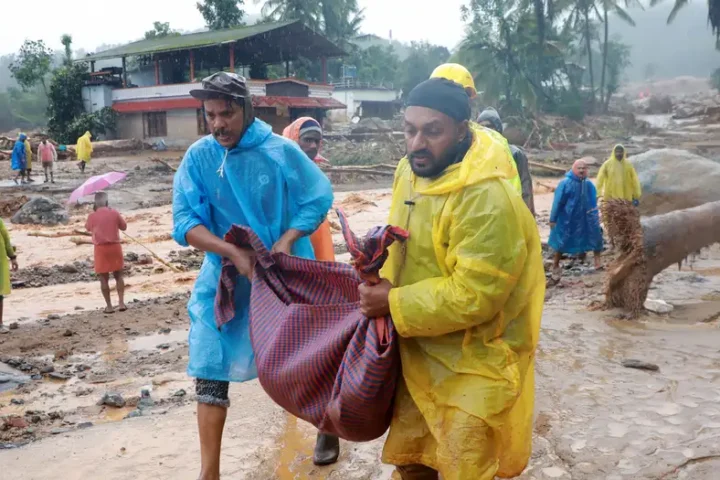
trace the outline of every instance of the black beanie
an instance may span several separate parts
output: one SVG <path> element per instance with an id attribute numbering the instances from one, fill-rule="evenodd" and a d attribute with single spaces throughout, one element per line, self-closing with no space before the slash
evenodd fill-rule
<path id="1" fill-rule="evenodd" d="M 428 108 L 442 113 L 459 122 L 470 120 L 471 112 L 468 96 L 463 87 L 456 83 L 443 78 L 432 78 L 417 85 L 408 95 L 407 106 L 415 106 Z"/>

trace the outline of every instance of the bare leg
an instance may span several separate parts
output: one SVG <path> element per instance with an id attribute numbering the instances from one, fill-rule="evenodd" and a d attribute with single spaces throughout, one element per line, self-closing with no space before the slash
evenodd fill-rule
<path id="1" fill-rule="evenodd" d="M 601 256 L 602 252 L 600 251 L 595 251 L 594 254 L 594 265 L 596 269 L 601 269 L 602 267 Z"/>
<path id="2" fill-rule="evenodd" d="M 125 287 L 123 275 L 123 271 L 118 271 L 113 273 L 114 278 L 116 282 L 116 286 L 118 295 L 118 301 L 119 299 L 118 306 L 120 311 L 126 311 L 127 308 L 124 302 L 124 293 Z"/>
<path id="3" fill-rule="evenodd" d="M 110 293 L 109 278 L 109 274 L 99 274 L 100 281 L 101 285 L 101 291 L 106 303 L 105 313 L 113 313 L 114 311 L 111 300 Z"/>
<path id="4" fill-rule="evenodd" d="M 222 436 L 227 414 L 227 407 L 198 403 L 197 411 L 198 425 L 201 449 L 201 471 L 199 480 L 220 480 L 220 460 Z"/>
<path id="5" fill-rule="evenodd" d="M 3 325 L 3 303 L 4 299 L 1 295 L 0 298 L 0 329 L 2 329 Z"/>
<path id="6" fill-rule="evenodd" d="M 49 182 L 49 178 L 48 174 L 49 168 L 46 166 L 43 167 L 45 178 L 45 182 L 43 183 L 47 183 Z"/>
<path id="7" fill-rule="evenodd" d="M 561 253 L 560 252 L 556 252 L 554 255 L 553 262 L 553 269 L 557 269 L 560 268 Z"/>

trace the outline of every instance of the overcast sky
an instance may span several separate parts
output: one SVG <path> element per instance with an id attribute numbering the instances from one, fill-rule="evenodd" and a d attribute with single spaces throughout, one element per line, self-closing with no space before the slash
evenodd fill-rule
<path id="1" fill-rule="evenodd" d="M 108 2 L 84 0 L 24 0 L 20 17 L 10 14 L 0 27 L 0 55 L 16 52 L 26 39 L 42 39 L 53 49 L 61 50 L 60 38 L 63 33 L 72 34 L 74 49 L 84 49 L 89 53 L 101 44 L 118 44 L 140 39 L 147 30 L 151 29 L 154 21 L 170 22 L 172 28 L 189 31 L 200 29 L 205 23 L 196 8 L 196 0 L 123 0 L 119 2 Z M 402 41 L 425 40 L 452 48 L 462 39 L 463 27 L 460 17 L 460 8 L 466 0 L 363 0 L 359 0 L 361 7 L 365 8 L 365 20 L 362 31 L 387 37 L 392 29 L 393 38 Z M 255 5 L 253 0 L 245 0 L 246 12 L 255 13 L 259 12 L 261 5 Z M 14 22 L 11 18 L 22 19 Z"/>

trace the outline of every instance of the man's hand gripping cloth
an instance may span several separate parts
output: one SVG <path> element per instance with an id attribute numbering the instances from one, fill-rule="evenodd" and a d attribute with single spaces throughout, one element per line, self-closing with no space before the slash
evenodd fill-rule
<path id="1" fill-rule="evenodd" d="M 396 333 L 390 317 L 369 320 L 360 313 L 358 287 L 364 281 L 377 282 L 379 270 L 387 257 L 387 248 L 395 241 L 404 241 L 409 234 L 397 227 L 376 227 L 361 241 L 352 233 L 342 212 L 338 212 L 343 232 L 355 265 L 330 262 L 321 262 L 270 252 L 250 229 L 234 225 L 224 240 L 239 246 L 253 248 L 257 254 L 257 263 L 252 284 L 250 304 L 250 331 L 260 383 L 270 397 L 287 411 L 317 427 L 321 432 L 334 435 L 350 441 L 368 441 L 383 436 L 392 418 L 395 389 L 400 370 Z M 224 259 L 216 304 L 216 317 L 219 326 L 228 321 L 234 316 L 233 291 L 237 270 L 230 261 Z"/>

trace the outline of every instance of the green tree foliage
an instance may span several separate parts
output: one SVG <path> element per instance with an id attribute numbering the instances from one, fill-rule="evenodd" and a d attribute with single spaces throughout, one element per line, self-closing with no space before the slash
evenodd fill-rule
<path id="1" fill-rule="evenodd" d="M 359 49 L 351 58 L 351 63 L 357 67 L 357 78 L 359 82 L 379 86 L 395 87 L 395 83 L 398 81 L 401 63 L 393 48 L 389 46 L 372 46 L 364 50 Z"/>
<path id="2" fill-rule="evenodd" d="M 607 111 L 612 96 L 619 90 L 622 73 L 625 69 L 631 65 L 630 59 L 631 55 L 631 51 L 630 47 L 617 40 L 611 40 L 608 42 L 607 55 L 608 80 L 605 87 L 604 100 L 604 111 Z"/>
<path id="3" fill-rule="evenodd" d="M 144 38 L 147 39 L 161 38 L 171 36 L 177 36 L 182 35 L 178 31 L 171 29 L 169 22 L 157 22 L 157 21 L 153 23 L 153 29 L 145 32 Z"/>
<path id="4" fill-rule="evenodd" d="M 72 36 L 68 34 L 64 34 L 61 38 L 61 42 L 64 48 L 64 53 L 63 62 L 65 65 L 69 65 L 72 63 L 73 59 L 72 44 L 73 40 Z"/>
<path id="5" fill-rule="evenodd" d="M 25 129 L 32 129 L 46 124 L 46 111 L 48 103 L 47 96 L 36 88 L 27 92 L 17 88 L 12 87 L 5 91 L 0 93 L 0 131 L 8 131 L 16 128 Z"/>
<path id="6" fill-rule="evenodd" d="M 411 47 L 410 54 L 401 64 L 399 79 L 399 84 L 405 97 L 415 86 L 428 79 L 436 67 L 441 64 L 446 63 L 450 56 L 449 50 L 445 47 L 431 44 L 427 42 L 412 42 Z"/>
<path id="7" fill-rule="evenodd" d="M 42 40 L 34 41 L 30 40 L 26 40 L 15 57 L 15 61 L 10 64 L 9 68 L 13 76 L 24 91 L 27 91 L 39 84 L 43 87 L 43 91 L 47 94 L 47 90 L 45 78 L 50 72 L 52 64 L 53 52 L 46 46 Z"/>
<path id="8" fill-rule="evenodd" d="M 244 4 L 244 0 L 204 0 L 195 4 L 203 17 L 209 30 L 219 30 L 244 25 L 244 11 L 242 8 Z"/>
<path id="9" fill-rule="evenodd" d="M 54 72 L 50 85 L 48 112 L 48 129 L 51 137 L 62 143 L 74 144 L 79 136 L 90 130 L 93 135 L 104 134 L 114 129 L 116 124 L 116 113 L 109 107 L 95 113 L 85 113 L 82 98 L 82 90 L 85 81 L 88 77 L 88 65 L 84 63 L 75 63 L 58 69 Z"/>

